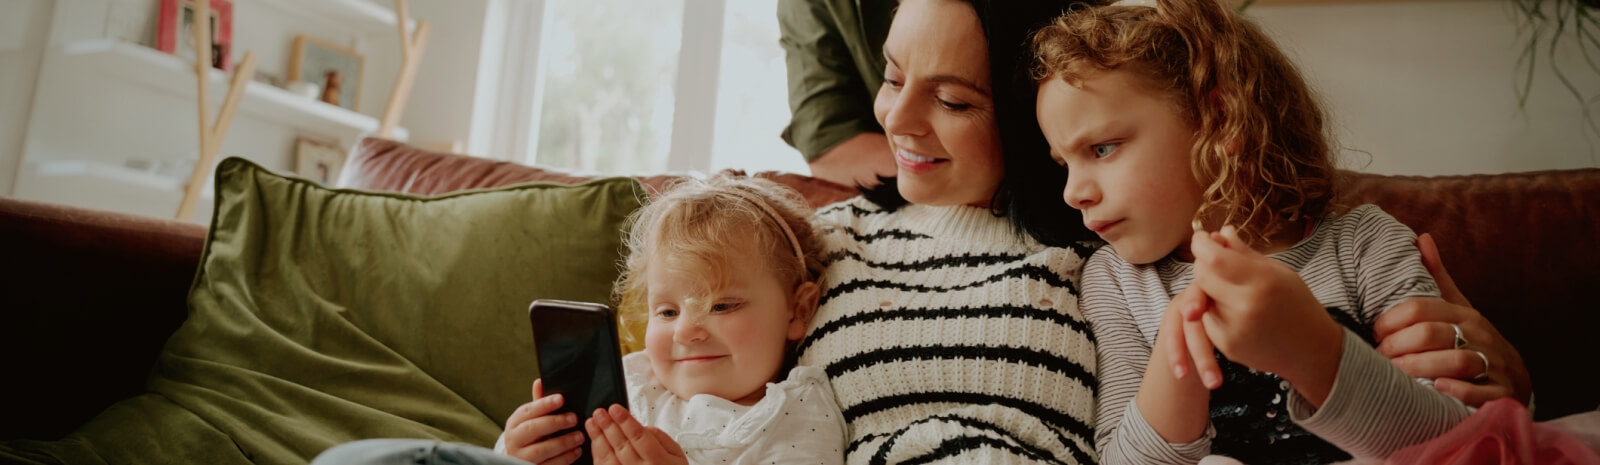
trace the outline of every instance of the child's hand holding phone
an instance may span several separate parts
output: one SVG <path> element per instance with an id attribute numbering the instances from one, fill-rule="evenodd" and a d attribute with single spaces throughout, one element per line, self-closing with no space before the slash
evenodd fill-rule
<path id="1" fill-rule="evenodd" d="M 574 463 L 582 454 L 583 433 L 576 431 L 552 437 L 555 433 L 575 426 L 578 418 L 572 413 L 554 413 L 563 405 L 564 399 L 559 393 L 545 397 L 541 380 L 535 380 L 532 386 L 532 401 L 521 406 L 509 417 L 505 426 L 505 450 L 507 455 L 536 464 L 567 465 Z"/>
<path id="2" fill-rule="evenodd" d="M 645 427 L 634 418 L 621 405 L 613 405 L 608 409 L 597 409 L 585 425 L 587 433 L 594 438 L 592 446 L 595 463 L 605 465 L 641 465 L 688 464 L 686 454 L 672 438 L 659 428 Z"/>

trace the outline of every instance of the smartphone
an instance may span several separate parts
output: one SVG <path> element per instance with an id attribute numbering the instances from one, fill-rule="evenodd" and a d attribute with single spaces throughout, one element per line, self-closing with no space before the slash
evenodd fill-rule
<path id="1" fill-rule="evenodd" d="M 596 303 L 541 299 L 531 303 L 529 311 L 540 374 L 545 395 L 560 393 L 564 398 L 563 405 L 555 414 L 574 412 L 579 420 L 577 426 L 557 433 L 563 435 L 572 430 L 583 432 L 583 424 L 595 410 L 617 404 L 628 407 L 626 387 L 621 362 L 622 356 L 615 314 L 608 306 Z M 584 444 L 585 452 L 577 463 L 591 464 L 591 454 L 587 452 L 589 442 L 587 438 Z"/>

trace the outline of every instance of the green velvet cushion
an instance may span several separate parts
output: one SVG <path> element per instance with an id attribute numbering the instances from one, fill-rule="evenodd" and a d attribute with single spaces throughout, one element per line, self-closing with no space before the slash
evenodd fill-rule
<path id="1" fill-rule="evenodd" d="M 529 399 L 536 368 L 526 305 L 539 297 L 606 302 L 618 269 L 623 218 L 640 206 L 638 183 L 630 178 L 601 179 L 578 185 L 530 184 L 425 198 L 399 194 L 326 189 L 304 180 L 281 176 L 236 157 L 220 163 L 216 177 L 216 209 L 206 249 L 190 294 L 190 317 L 168 342 L 150 376 L 147 393 L 118 403 L 62 441 L 0 445 L 0 458 L 81 463 L 302 463 L 334 444 L 368 437 L 421 437 L 492 445 L 510 411 Z"/>

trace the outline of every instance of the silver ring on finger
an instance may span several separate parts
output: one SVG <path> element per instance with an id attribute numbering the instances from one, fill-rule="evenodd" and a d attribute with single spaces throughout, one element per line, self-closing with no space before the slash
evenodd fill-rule
<path id="1" fill-rule="evenodd" d="M 1469 351 L 1475 354 L 1483 361 L 1483 371 L 1472 378 L 1473 381 L 1477 381 L 1489 378 L 1490 366 L 1489 360 L 1485 354 L 1479 351 Z"/>
<path id="2" fill-rule="evenodd" d="M 1461 349 L 1469 344 L 1469 341 L 1465 338 L 1462 329 L 1456 324 L 1450 324 L 1454 332 L 1453 343 L 1453 349 Z"/>

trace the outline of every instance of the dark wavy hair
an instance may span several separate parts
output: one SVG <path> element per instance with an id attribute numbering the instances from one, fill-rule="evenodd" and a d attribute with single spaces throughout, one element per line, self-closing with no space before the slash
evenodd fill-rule
<path id="1" fill-rule="evenodd" d="M 1036 88 L 1030 74 L 1033 57 L 1030 47 L 1032 34 L 1053 23 L 1054 19 L 1078 6 L 1099 6 L 1110 2 L 1102 0 L 946 0 L 968 2 L 977 13 L 987 42 L 996 124 L 998 129 L 1005 174 L 991 202 L 994 214 L 1010 219 L 1019 235 L 1025 233 L 1041 243 L 1052 246 L 1077 246 L 1080 242 L 1098 239 L 1083 226 L 1080 213 L 1066 204 L 1062 197 L 1067 172 L 1050 159 L 1048 145 L 1036 120 Z M 910 203 L 899 193 L 894 177 L 880 177 L 881 184 L 872 188 L 857 187 L 867 199 L 882 208 L 892 210 Z"/>

